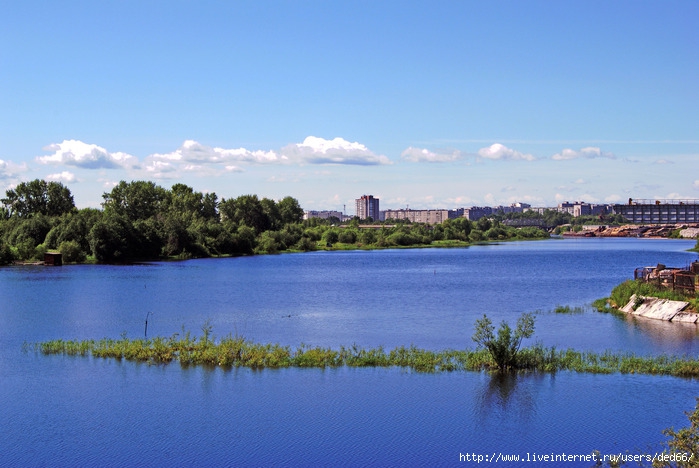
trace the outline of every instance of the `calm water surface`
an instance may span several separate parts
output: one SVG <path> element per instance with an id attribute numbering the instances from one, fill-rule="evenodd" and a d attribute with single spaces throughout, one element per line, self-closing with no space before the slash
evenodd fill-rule
<path id="1" fill-rule="evenodd" d="M 421 374 L 392 369 L 267 370 L 186 368 L 56 356 L 47 357 L 22 351 L 22 343 L 61 338 L 141 337 L 148 312 L 148 334 L 167 336 L 189 330 L 197 336 L 208 319 L 216 336 L 238 333 L 257 341 L 338 347 L 353 344 L 392 347 L 411 344 L 432 349 L 472 347 L 473 322 L 484 314 L 513 323 L 522 312 L 538 311 L 535 338 L 547 345 L 597 351 L 608 349 L 648 354 L 698 354 L 697 326 L 620 318 L 587 310 L 581 314 L 553 314 L 555 305 L 584 306 L 608 294 L 613 286 L 632 276 L 634 267 L 658 264 L 683 267 L 698 257 L 686 251 L 695 241 L 616 239 L 583 239 L 514 243 L 458 249 L 393 250 L 361 252 L 327 252 L 120 266 L 13 267 L 0 269 L 0 466 L 448 466 L 460 464 L 459 454 L 589 453 L 593 451 L 642 453 L 658 446 L 664 427 L 687 425 L 683 412 L 694 408 L 697 384 L 695 380 L 627 375 L 596 376 L 570 373 L 500 377 L 482 373 Z"/>

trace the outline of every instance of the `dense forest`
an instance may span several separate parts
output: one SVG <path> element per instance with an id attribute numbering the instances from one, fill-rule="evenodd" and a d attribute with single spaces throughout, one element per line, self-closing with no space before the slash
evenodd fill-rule
<path id="1" fill-rule="evenodd" d="M 404 247 L 430 245 L 463 245 L 479 241 L 549 237 L 547 232 L 535 227 L 514 228 L 492 219 L 483 218 L 474 223 L 464 218 L 450 220 L 435 226 L 420 224 L 386 222 L 379 228 L 363 228 L 357 218 L 343 225 L 337 220 L 303 219 L 303 211 L 296 199 L 289 196 L 277 201 L 252 195 L 219 200 L 215 193 L 201 193 L 184 184 L 175 184 L 168 190 L 150 181 L 121 182 L 103 196 L 102 209 L 87 208 L 76 209 L 70 189 L 57 182 L 48 182 L 37 179 L 8 190 L 0 202 L 0 264 L 8 264 L 14 261 L 40 261 L 47 250 L 61 251 L 65 263 L 97 262 L 102 263 L 127 262 L 142 259 L 186 258 L 325 249 Z"/>

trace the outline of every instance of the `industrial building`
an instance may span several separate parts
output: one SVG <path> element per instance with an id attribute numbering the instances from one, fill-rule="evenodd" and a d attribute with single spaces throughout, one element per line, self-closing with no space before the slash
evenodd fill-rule
<path id="1" fill-rule="evenodd" d="M 615 214 L 620 214 L 630 222 L 636 224 L 670 224 L 699 223 L 699 200 L 693 199 L 678 200 L 668 199 L 663 200 L 661 199 L 655 200 L 641 199 L 635 200 L 630 198 L 627 204 L 619 204 L 613 205 L 613 210 Z"/>

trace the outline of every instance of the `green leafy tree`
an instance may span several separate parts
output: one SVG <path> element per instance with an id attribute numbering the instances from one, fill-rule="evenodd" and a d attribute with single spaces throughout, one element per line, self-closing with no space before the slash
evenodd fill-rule
<path id="1" fill-rule="evenodd" d="M 13 253 L 9 246 L 0 239 L 0 265 L 7 265 L 11 263 L 14 259 Z"/>
<path id="2" fill-rule="evenodd" d="M 58 182 L 48 182 L 38 179 L 28 182 L 22 182 L 14 189 L 6 190 L 6 198 L 0 199 L 10 216 L 17 216 L 23 218 L 34 216 L 39 214 L 47 216 L 59 216 L 74 210 L 75 208 L 73 197 L 69 189 Z"/>
<path id="3" fill-rule="evenodd" d="M 322 238 L 326 243 L 327 244 L 334 244 L 338 242 L 339 238 L 339 234 L 337 229 L 327 229 L 323 234 Z"/>
<path id="4" fill-rule="evenodd" d="M 73 241 L 63 241 L 58 248 L 62 255 L 64 262 L 69 263 L 80 263 L 86 261 L 86 255 L 77 242 Z"/>
<path id="5" fill-rule="evenodd" d="M 102 216 L 102 211 L 92 208 L 85 208 L 80 210 L 62 215 L 46 236 L 45 242 L 49 248 L 56 248 L 62 243 L 68 241 L 76 241 L 80 246 L 82 251 L 87 253 L 90 252 L 88 237 L 90 231 L 94 225 Z"/>
<path id="6" fill-rule="evenodd" d="M 357 241 L 357 233 L 355 230 L 347 228 L 349 229 L 344 229 L 340 232 L 338 236 L 338 240 L 340 243 L 353 244 Z"/>
<path id="7" fill-rule="evenodd" d="M 89 234 L 89 241 L 92 253 L 98 262 L 108 262 L 122 261 L 132 256 L 133 251 L 132 246 L 134 242 L 134 234 L 132 224 L 124 217 L 112 215 L 106 215 L 93 226 Z"/>
<path id="8" fill-rule="evenodd" d="M 284 224 L 282 221 L 280 212 L 279 208 L 277 204 L 274 200 L 267 198 L 263 198 L 260 202 L 263 211 L 267 219 L 267 225 L 266 230 L 278 230 L 282 228 Z"/>
<path id="9" fill-rule="evenodd" d="M 244 225 L 250 227 L 254 230 L 256 235 L 258 235 L 271 227 L 270 219 L 264 209 L 263 205 L 256 195 L 243 195 L 235 199 L 222 200 L 219 206 L 220 213 L 228 220 L 238 225 Z"/>
<path id="10" fill-rule="evenodd" d="M 129 183 L 122 181 L 108 193 L 103 194 L 105 213 L 122 216 L 131 221 L 147 219 L 160 212 L 167 196 L 166 190 L 150 181 L 133 181 Z"/>
<path id="11" fill-rule="evenodd" d="M 288 196 L 277 202 L 282 224 L 293 224 L 302 222 L 304 214 L 304 212 L 295 198 Z"/>
<path id="12" fill-rule="evenodd" d="M 483 318 L 476 321 L 475 328 L 475 332 L 472 338 L 478 345 L 487 349 L 500 370 L 506 370 L 517 368 L 517 357 L 523 338 L 529 338 L 533 335 L 535 323 L 534 315 L 530 313 L 525 313 L 518 319 L 516 329 L 513 331 L 505 320 L 501 323 L 496 336 L 494 327 L 491 320 L 484 314 Z"/>
<path id="13" fill-rule="evenodd" d="M 485 232 L 489 230 L 493 225 L 493 224 L 492 220 L 487 217 L 481 217 L 476 221 L 476 225 L 479 230 L 483 232 Z"/>
<path id="14" fill-rule="evenodd" d="M 51 229 L 51 219 L 43 214 L 38 214 L 28 218 L 16 218 L 10 227 L 11 227 L 7 236 L 7 240 L 10 245 L 18 246 L 20 244 L 28 245 L 27 241 L 31 242 L 34 247 L 45 242 L 45 238 Z M 23 256 L 22 259 L 27 258 Z"/>
<path id="15" fill-rule="evenodd" d="M 699 398 L 697 398 L 697 404 L 694 411 L 686 413 L 691 425 L 676 431 L 672 428 L 665 429 L 662 433 L 671 438 L 667 443 L 667 448 L 664 453 L 668 457 L 663 457 L 652 465 L 657 468 L 662 467 L 699 467 L 699 435 Z"/>
<path id="16" fill-rule="evenodd" d="M 162 211 L 166 211 L 172 213 L 177 213 L 181 215 L 187 215 L 190 219 L 197 218 L 201 218 L 209 220 L 214 219 L 218 220 L 218 199 L 215 193 L 204 194 L 200 192 L 196 192 L 190 187 L 184 184 L 178 183 L 172 186 L 171 190 L 166 192 L 164 204 L 166 205 Z"/>

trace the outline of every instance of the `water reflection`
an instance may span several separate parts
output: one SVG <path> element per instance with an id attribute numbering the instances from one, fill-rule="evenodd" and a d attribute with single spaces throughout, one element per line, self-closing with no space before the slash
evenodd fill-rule
<path id="1" fill-rule="evenodd" d="M 651 342 L 654 348 L 661 352 L 673 354 L 689 354 L 693 352 L 696 347 L 697 336 L 699 336 L 699 326 L 693 323 L 671 322 L 628 315 L 617 315 L 620 321 L 625 325 L 625 329 L 628 339 L 632 340 L 641 337 L 645 340 Z"/>
<path id="2" fill-rule="evenodd" d="M 541 389 L 545 379 L 552 379 L 551 375 L 537 373 L 521 374 L 514 372 L 496 372 L 492 373 L 483 373 L 484 379 L 483 383 L 475 392 L 476 407 L 482 422 L 494 417 L 498 419 L 502 416 L 516 414 L 518 420 L 523 421 L 529 420 L 535 417 L 537 409 L 537 393 Z"/>

